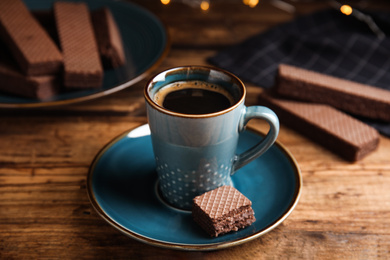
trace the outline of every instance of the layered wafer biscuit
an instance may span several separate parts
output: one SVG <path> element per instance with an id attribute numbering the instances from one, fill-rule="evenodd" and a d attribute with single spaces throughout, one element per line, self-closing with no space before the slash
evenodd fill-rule
<path id="1" fill-rule="evenodd" d="M 369 118 L 390 122 L 390 91 L 331 76 L 288 65 L 282 64 L 279 67 L 275 87 L 277 92 L 281 95 L 310 102 L 327 104 L 349 113 Z"/>
<path id="2" fill-rule="evenodd" d="M 58 73 L 57 72 L 61 69 L 63 61 L 62 55 L 58 48 L 48 34 L 36 20 L 21 0 L 0 0 L 0 36 L 10 49 L 17 63 L 25 75 L 33 76 Z"/>
<path id="3" fill-rule="evenodd" d="M 14 61 L 5 48 L 1 42 L 0 44 L 0 91 L 24 97 L 42 99 L 40 100 L 45 100 L 50 98 L 58 93 L 59 85 L 58 79 L 55 75 L 39 76 L 27 76 L 23 74 L 17 66 Z"/>
<path id="4" fill-rule="evenodd" d="M 33 98 L 44 100 L 48 99 L 52 97 L 58 93 L 58 78 L 52 75 L 44 76 L 27 76 L 22 74 L 11 67 L 11 68 L 4 64 L 0 63 L 0 91 L 24 97 Z"/>
<path id="5" fill-rule="evenodd" d="M 121 35 L 114 18 L 111 12 L 108 8 L 102 8 L 92 12 L 92 19 L 94 28 L 99 50 L 104 66 L 108 68 L 115 68 L 121 66 L 125 64 L 125 55 Z"/>
<path id="6" fill-rule="evenodd" d="M 89 9 L 85 3 L 63 2 L 56 2 L 54 5 L 54 13 L 60 42 L 64 58 L 64 86 L 72 88 L 88 88 L 99 87 L 102 85 L 103 75 L 103 71 L 91 20 Z"/>
<path id="7" fill-rule="evenodd" d="M 273 97 L 266 93 L 263 93 L 259 96 L 261 104 L 271 108 L 279 117 L 281 123 L 293 129 L 345 159 L 349 161 L 356 161 L 361 159 L 375 150 L 379 143 L 379 134 L 375 129 L 352 117 L 328 105 L 310 103 L 288 100 Z"/>
<path id="8" fill-rule="evenodd" d="M 212 237 L 216 237 L 223 234 L 241 229 L 251 225 L 255 221 L 254 212 L 251 206 L 252 205 L 251 201 L 236 189 L 230 186 L 223 186 L 194 198 L 193 203 L 192 215 L 195 222 Z"/>

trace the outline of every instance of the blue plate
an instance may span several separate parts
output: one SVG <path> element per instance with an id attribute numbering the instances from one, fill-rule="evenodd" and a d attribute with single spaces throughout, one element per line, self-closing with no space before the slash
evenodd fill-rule
<path id="1" fill-rule="evenodd" d="M 127 64 L 116 69 L 105 70 L 103 84 L 101 88 L 76 91 L 71 91 L 60 93 L 49 100 L 41 100 L 21 97 L 0 93 L 0 107 L 14 108 L 27 107 L 43 107 L 66 104 L 92 99 L 110 94 L 135 84 L 146 76 L 159 65 L 168 52 L 170 42 L 165 27 L 155 15 L 145 9 L 133 4 L 127 2 L 103 0 L 84 0 L 80 1 L 87 3 L 91 11 L 101 7 L 108 7 L 111 11 L 115 19 L 121 34 L 126 56 Z M 24 0 L 24 2 L 30 10 L 50 10 L 56 0 Z"/>
<path id="2" fill-rule="evenodd" d="M 214 238 L 209 237 L 192 219 L 191 213 L 171 208 L 160 199 L 157 189 L 157 177 L 149 129 L 148 125 L 144 125 L 126 132 L 113 140 L 100 151 L 92 163 L 89 171 L 87 185 L 88 195 L 93 206 L 100 216 L 115 228 L 127 235 L 138 240 L 152 245 L 174 249 L 189 250 L 212 250 L 224 248 L 240 244 L 261 236 L 270 231 L 284 221 L 297 205 L 301 192 L 302 182 L 300 170 L 294 158 L 278 141 L 262 156 L 238 171 L 233 177 L 234 186 L 252 201 L 252 206 L 257 220 L 250 226 L 244 229 Z M 241 134 L 238 148 L 240 153 L 259 141 L 264 136 L 252 128 Z"/>

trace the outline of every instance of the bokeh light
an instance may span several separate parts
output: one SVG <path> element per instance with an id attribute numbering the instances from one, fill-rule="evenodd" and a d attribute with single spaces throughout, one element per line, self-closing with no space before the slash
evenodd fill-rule
<path id="1" fill-rule="evenodd" d="M 209 2 L 207 1 L 202 1 L 200 5 L 200 8 L 204 11 L 208 10 L 209 8 Z"/>
<path id="2" fill-rule="evenodd" d="M 346 15 L 350 15 L 351 14 L 353 10 L 351 6 L 347 5 L 343 5 L 340 7 L 340 11 L 344 14 Z"/>
<path id="3" fill-rule="evenodd" d="M 259 2 L 259 0 L 243 0 L 243 2 L 246 6 L 247 5 L 252 8 L 256 6 Z"/>

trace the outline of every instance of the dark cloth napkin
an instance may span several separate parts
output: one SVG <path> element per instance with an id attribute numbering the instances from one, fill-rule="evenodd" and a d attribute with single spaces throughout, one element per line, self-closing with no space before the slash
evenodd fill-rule
<path id="1" fill-rule="evenodd" d="M 390 90 L 390 14 L 377 12 L 363 12 L 371 17 L 378 27 L 385 33 L 386 37 L 380 38 L 374 33 L 366 23 L 352 16 L 347 16 L 334 9 L 328 9 L 308 15 L 299 17 L 293 21 L 276 26 L 265 32 L 254 36 L 243 42 L 220 52 L 216 55 L 207 59 L 210 63 L 230 71 L 242 79 L 248 81 L 265 88 L 269 88 L 273 86 L 278 65 L 283 63 L 358 82 L 385 89 Z M 390 136 L 390 124 L 358 118 L 374 127 L 384 135 Z"/>

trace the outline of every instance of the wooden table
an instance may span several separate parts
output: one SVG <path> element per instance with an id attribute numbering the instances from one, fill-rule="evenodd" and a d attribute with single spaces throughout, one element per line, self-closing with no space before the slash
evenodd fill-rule
<path id="1" fill-rule="evenodd" d="M 357 163 L 348 163 L 297 133 L 282 125 L 278 140 L 288 148 L 299 163 L 303 177 L 303 190 L 299 203 L 293 212 L 279 227 L 259 238 L 239 246 L 212 252 L 187 252 L 158 248 L 141 243 L 123 235 L 108 224 L 94 211 L 88 199 L 86 189 L 86 177 L 90 163 L 99 150 L 114 137 L 128 129 L 146 123 L 142 93 L 145 79 L 134 86 L 109 96 L 82 103 L 45 109 L 0 110 L 0 259 L 81 259 L 278 259 L 282 258 L 331 259 L 373 259 L 390 257 L 390 139 L 382 136 L 378 150 Z M 313 2 L 291 2 L 296 8 L 296 13 L 288 13 L 265 1 L 255 8 L 249 8 L 240 1 L 213 1 L 207 13 L 180 3 L 172 3 L 165 7 L 157 1 L 146 1 L 135 1 L 152 11 L 165 23 L 172 38 L 172 46 L 168 55 L 155 72 L 174 66 L 193 64 L 207 64 L 206 58 L 227 46 L 237 43 L 272 26 L 292 19 L 297 16 L 327 7 L 323 1 Z M 256 104 L 256 97 L 262 89 L 248 83 L 247 105 Z M 386 1 L 375 1 L 375 8 L 390 8 Z M 262 128 L 265 124 L 254 120 L 250 125 Z"/>

